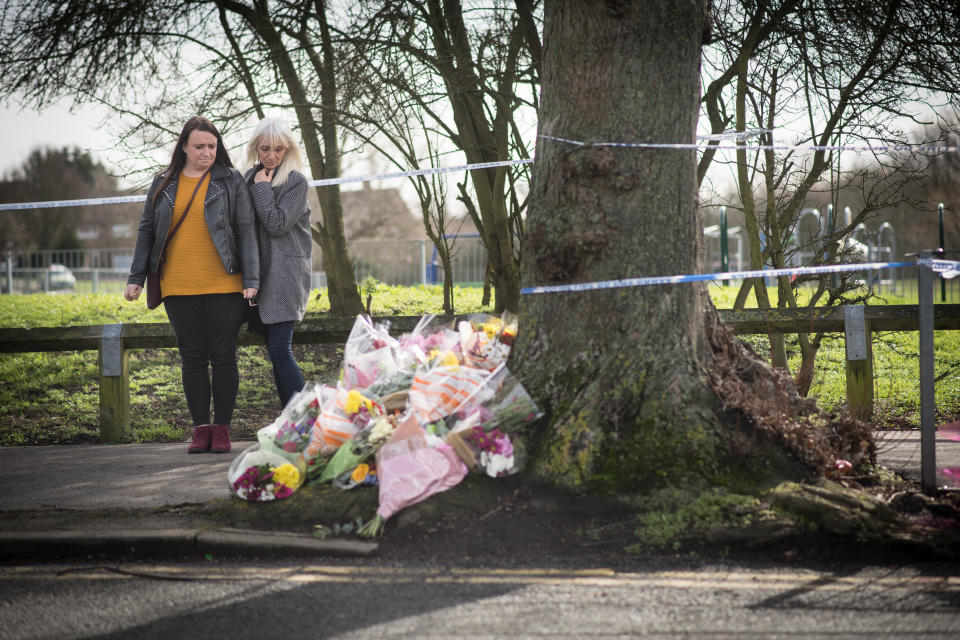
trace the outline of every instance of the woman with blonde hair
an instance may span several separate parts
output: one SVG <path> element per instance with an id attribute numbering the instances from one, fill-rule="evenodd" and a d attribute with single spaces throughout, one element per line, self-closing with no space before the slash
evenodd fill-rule
<path id="1" fill-rule="evenodd" d="M 303 173 L 303 163 L 299 146 L 286 122 L 276 117 L 266 117 L 258 124 L 246 148 L 247 169 L 244 178 L 249 187 L 255 213 L 260 259 L 260 283 L 258 302 L 260 318 L 264 325 L 264 338 L 271 361 L 281 407 L 285 406 L 292 395 L 304 386 L 303 374 L 292 353 L 293 326 L 303 318 L 309 294 L 312 257 L 312 240 L 310 230 L 310 209 L 307 203 L 307 180 Z"/>

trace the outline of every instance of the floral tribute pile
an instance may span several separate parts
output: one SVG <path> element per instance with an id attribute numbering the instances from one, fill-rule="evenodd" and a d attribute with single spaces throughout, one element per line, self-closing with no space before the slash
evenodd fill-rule
<path id="1" fill-rule="evenodd" d="M 306 482 L 329 482 L 343 490 L 369 484 L 379 487 L 379 509 L 362 533 L 375 536 L 388 518 L 403 508 L 456 485 L 471 471 L 497 477 L 517 471 L 521 451 L 510 435 L 543 415 L 520 383 L 505 366 L 517 329 L 517 317 L 507 313 L 500 317 L 480 313 L 451 326 L 433 323 L 434 316 L 424 316 L 412 332 L 396 338 L 389 334 L 389 325 L 358 316 L 346 343 L 340 378 L 336 386 L 308 383 L 285 407 L 278 419 L 258 432 L 258 442 L 240 454 L 227 474 L 233 495 L 246 500 L 265 501 L 288 497 Z"/>

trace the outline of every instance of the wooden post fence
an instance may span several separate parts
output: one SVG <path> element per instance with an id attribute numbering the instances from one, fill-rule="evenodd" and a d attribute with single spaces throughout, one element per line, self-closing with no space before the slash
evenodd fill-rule
<path id="1" fill-rule="evenodd" d="M 176 347 L 176 339 L 171 326 L 165 322 L 23 329 L 17 328 L 0 328 L 0 353 L 99 350 L 100 433 L 102 442 L 122 442 L 130 432 L 130 408 L 128 350 L 135 349 Z M 919 331 L 919 314 L 918 305 L 887 305 L 880 306 L 773 309 L 719 310 L 720 319 L 738 334 L 800 333 L 829 332 L 844 333 L 847 347 L 847 391 L 849 411 L 863 419 L 869 419 L 873 401 L 873 374 L 872 333 L 880 331 Z M 298 344 L 344 344 L 355 321 L 352 317 L 307 318 L 294 330 L 294 342 Z M 932 305 L 932 329 L 960 329 L 960 304 Z M 394 316 L 375 320 L 389 320 L 392 333 L 397 334 L 413 331 L 421 316 Z M 259 336 L 241 330 L 239 343 L 243 345 L 264 344 Z M 438 321 L 449 322 L 456 318 L 438 315 Z"/>

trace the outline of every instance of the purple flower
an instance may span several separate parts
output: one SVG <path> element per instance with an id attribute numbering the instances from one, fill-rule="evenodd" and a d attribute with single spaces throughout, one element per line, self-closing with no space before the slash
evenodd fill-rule
<path id="1" fill-rule="evenodd" d="M 513 454 L 513 446 L 508 436 L 498 429 L 494 429 L 487 433 L 481 426 L 476 426 L 471 429 L 467 437 L 481 452 L 486 452 L 494 454 L 499 454 L 508 457 Z"/>
<path id="2" fill-rule="evenodd" d="M 514 448 L 511 441 L 508 436 L 502 434 L 502 437 L 496 439 L 496 448 L 495 453 L 508 457 L 512 456 L 514 452 Z"/>

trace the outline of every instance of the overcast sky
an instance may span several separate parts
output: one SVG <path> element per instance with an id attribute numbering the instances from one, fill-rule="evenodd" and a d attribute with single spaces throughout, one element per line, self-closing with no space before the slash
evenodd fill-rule
<path id="1" fill-rule="evenodd" d="M 30 110 L 21 111 L 15 104 L 0 108 L 0 139 L 3 139 L 6 152 L 0 160 L 0 174 L 6 175 L 12 170 L 19 168 L 35 148 L 45 146 L 56 148 L 76 145 L 88 151 L 110 169 L 117 170 L 111 164 L 110 156 L 101 152 L 109 143 L 98 131 L 100 115 L 95 108 L 89 107 L 78 108 L 72 114 L 68 108 L 69 102 L 65 101 L 40 113 Z"/>
<path id="2" fill-rule="evenodd" d="M 123 157 L 119 153 L 105 150 L 113 143 L 110 132 L 101 133 L 100 124 L 108 112 L 106 108 L 87 106 L 71 109 L 69 101 L 65 100 L 39 113 L 32 109 L 22 110 L 13 105 L 0 106 L 0 138 L 5 141 L 4 147 L 7 151 L 0 159 L 0 176 L 5 176 L 14 170 L 20 168 L 33 150 L 40 147 L 62 148 L 66 146 L 77 146 L 85 150 L 98 160 L 112 173 L 118 174 Z M 380 166 L 367 166 L 367 162 L 349 162 L 343 167 L 345 175 L 361 175 L 368 173 L 393 172 L 397 168 L 384 164 Z M 242 150 L 232 150 L 231 156 L 235 163 L 243 164 Z M 158 161 L 164 165 L 168 159 L 168 149 Z M 362 188 L 360 184 L 347 184 L 344 189 Z M 391 186 L 401 187 L 401 181 L 392 181 Z M 381 186 L 377 182 L 373 188 Z"/>

